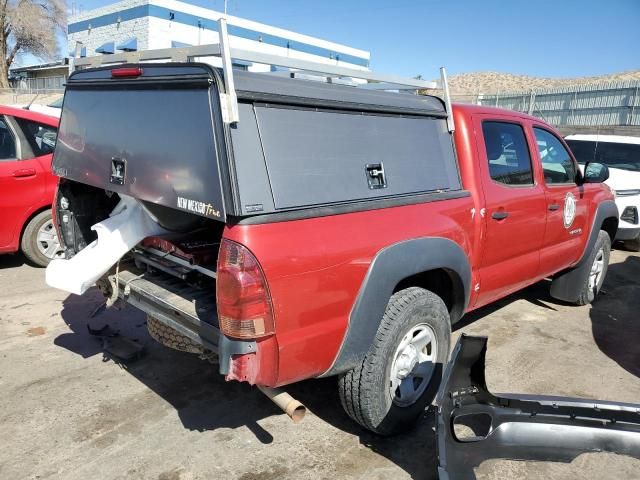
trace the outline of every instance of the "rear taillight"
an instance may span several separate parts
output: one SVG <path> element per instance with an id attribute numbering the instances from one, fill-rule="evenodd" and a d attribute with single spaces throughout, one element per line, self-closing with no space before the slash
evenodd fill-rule
<path id="1" fill-rule="evenodd" d="M 255 338 L 267 336 L 274 333 L 274 318 L 271 299 L 264 274 L 258 262 L 252 253 L 244 246 L 229 240 L 223 239 L 221 243 L 218 259 L 216 290 L 219 322 L 222 333 L 230 337 L 241 338 Z"/>
<path id="2" fill-rule="evenodd" d="M 111 74 L 112 78 L 118 78 L 137 77 L 142 75 L 143 69 L 139 67 L 125 67 L 121 68 L 116 68 L 111 70 Z"/>

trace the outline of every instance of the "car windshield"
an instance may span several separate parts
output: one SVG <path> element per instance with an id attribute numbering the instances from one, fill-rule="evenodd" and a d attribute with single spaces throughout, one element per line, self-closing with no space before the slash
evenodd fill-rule
<path id="1" fill-rule="evenodd" d="M 604 164 L 609 167 L 632 171 L 640 171 L 640 144 L 635 144 L 573 140 L 568 139 L 567 142 L 578 162 L 583 165 L 587 162 L 596 162 Z"/>

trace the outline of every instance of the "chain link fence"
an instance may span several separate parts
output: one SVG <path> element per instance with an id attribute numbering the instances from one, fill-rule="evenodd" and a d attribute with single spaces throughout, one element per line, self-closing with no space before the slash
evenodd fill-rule
<path id="1" fill-rule="evenodd" d="M 46 90 L 63 90 L 66 81 L 66 77 L 62 75 L 58 76 L 43 77 L 29 78 L 21 78 L 12 80 L 12 86 L 23 91 L 27 91 L 36 92 Z"/>
<path id="2" fill-rule="evenodd" d="M 640 126 L 640 81 L 624 81 L 602 84 L 584 85 L 554 89 L 534 90 L 523 92 L 500 92 L 488 94 L 459 94 L 452 92 L 452 100 L 459 103 L 467 103 L 504 108 L 526 113 L 539 117 L 553 125 L 558 126 Z"/>

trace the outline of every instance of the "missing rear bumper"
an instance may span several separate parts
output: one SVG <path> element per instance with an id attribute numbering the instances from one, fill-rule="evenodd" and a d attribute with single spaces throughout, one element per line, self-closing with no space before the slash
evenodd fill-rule
<path id="1" fill-rule="evenodd" d="M 640 405 L 559 397 L 504 394 L 498 397 L 488 390 L 485 379 L 485 362 L 487 338 L 462 335 L 458 342 L 444 376 L 442 386 L 438 395 L 438 472 L 441 480 L 475 479 L 473 469 L 487 459 L 498 458 L 521 460 L 554 461 L 569 462 L 581 453 L 606 451 L 640 458 Z"/>
<path id="2" fill-rule="evenodd" d="M 109 285 L 118 285 L 117 293 L 119 298 L 151 316 L 154 321 L 171 328 L 197 346 L 202 348 L 204 354 L 211 353 L 217 355 L 219 363 L 219 373 L 240 381 L 249 381 L 257 376 L 257 360 L 249 357 L 257 353 L 257 343 L 253 341 L 245 341 L 230 339 L 219 331 L 214 292 L 206 289 L 199 289 L 191 287 L 173 275 L 165 272 L 138 268 L 132 261 L 124 262 L 120 266 L 118 273 L 108 276 Z"/>

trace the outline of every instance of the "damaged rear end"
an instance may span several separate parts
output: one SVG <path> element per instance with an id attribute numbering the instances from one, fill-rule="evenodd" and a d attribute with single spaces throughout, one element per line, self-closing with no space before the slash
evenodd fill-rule
<path id="1" fill-rule="evenodd" d="M 228 205 L 233 205 L 225 128 L 221 118 L 219 73 L 208 66 L 194 63 L 121 66 L 76 72 L 71 76 L 66 89 L 59 136 L 53 164 L 54 172 L 61 177 L 55 203 L 57 227 L 69 260 L 53 263 L 47 273 L 48 284 L 79 294 L 95 282 L 107 298 L 107 307 L 123 300 L 147 313 L 150 336 L 170 347 L 194 353 L 219 362 L 221 373 L 232 379 L 268 386 L 273 379 L 260 377 L 261 353 L 272 359 L 275 348 L 273 311 L 267 281 L 257 260 L 244 245 L 224 239 Z"/>

